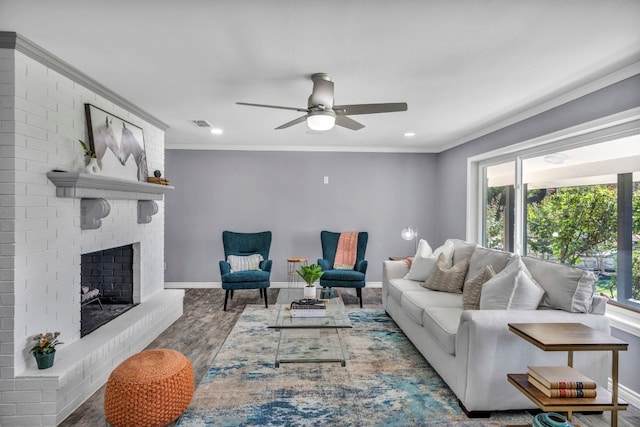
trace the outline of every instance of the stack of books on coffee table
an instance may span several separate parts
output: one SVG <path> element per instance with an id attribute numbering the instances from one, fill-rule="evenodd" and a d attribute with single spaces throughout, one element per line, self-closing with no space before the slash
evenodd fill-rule
<path id="1" fill-rule="evenodd" d="M 596 397 L 596 383 L 592 379 L 568 366 L 528 366 L 528 382 L 535 387 L 549 398 L 592 398 Z"/>
<path id="2" fill-rule="evenodd" d="M 326 317 L 327 313 L 326 305 L 324 301 L 316 299 L 302 299 L 297 301 L 293 301 L 290 306 L 291 316 L 294 317 Z"/>

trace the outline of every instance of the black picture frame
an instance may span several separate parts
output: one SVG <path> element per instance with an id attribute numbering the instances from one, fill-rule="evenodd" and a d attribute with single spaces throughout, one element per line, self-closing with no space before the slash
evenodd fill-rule
<path id="1" fill-rule="evenodd" d="M 102 175 L 118 178 L 146 182 L 148 177 L 148 172 L 143 129 L 117 116 L 91 104 L 85 104 L 85 110 L 90 147 L 95 154 Z"/>

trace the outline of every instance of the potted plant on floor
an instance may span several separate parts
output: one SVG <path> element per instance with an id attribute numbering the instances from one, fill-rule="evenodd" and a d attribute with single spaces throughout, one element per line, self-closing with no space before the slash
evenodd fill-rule
<path id="1" fill-rule="evenodd" d="M 45 332 L 47 333 L 35 335 L 32 340 L 37 342 L 31 349 L 30 352 L 32 352 L 36 360 L 37 365 L 39 369 L 45 369 L 50 368 L 53 364 L 56 350 L 55 347 L 59 344 L 63 344 L 57 339 L 61 332 Z"/>
<path id="2" fill-rule="evenodd" d="M 320 279 L 323 274 L 322 268 L 318 264 L 314 264 L 307 266 L 303 265 L 297 270 L 297 274 L 308 284 L 304 288 L 304 298 L 308 298 L 311 299 L 316 298 L 316 291 L 315 282 Z"/>

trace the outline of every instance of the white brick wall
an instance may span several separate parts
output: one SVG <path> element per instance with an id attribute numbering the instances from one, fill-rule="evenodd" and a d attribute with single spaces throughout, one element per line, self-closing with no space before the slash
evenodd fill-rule
<path id="1" fill-rule="evenodd" d="M 55 187 L 45 176 L 53 168 L 79 172 L 84 166 L 83 152 L 77 139 L 88 140 L 83 104 L 89 103 L 143 128 L 149 170 L 164 169 L 164 132 L 26 55 L 11 49 L 0 49 L 0 340 L 0 426 L 55 425 L 61 421 L 105 382 L 111 370 L 127 357 L 140 350 L 182 314 L 182 291 L 164 291 L 164 203 L 158 201 L 159 211 L 149 224 L 137 225 L 137 201 L 108 199 L 112 209 L 98 230 L 80 230 L 80 199 L 55 197 Z M 80 340 L 80 254 L 133 243 L 140 261 L 134 299 L 142 304 Z M 54 368 L 39 371 L 29 351 L 31 335 L 52 330 L 60 331 L 64 345 L 58 346 Z"/>

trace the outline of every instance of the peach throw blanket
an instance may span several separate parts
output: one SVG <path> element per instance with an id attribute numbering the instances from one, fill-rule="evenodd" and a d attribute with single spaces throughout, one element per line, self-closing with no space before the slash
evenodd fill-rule
<path id="1" fill-rule="evenodd" d="M 334 262 L 334 269 L 345 270 L 353 270 L 356 262 L 358 236 L 358 232 L 342 232 L 339 237 Z"/>

